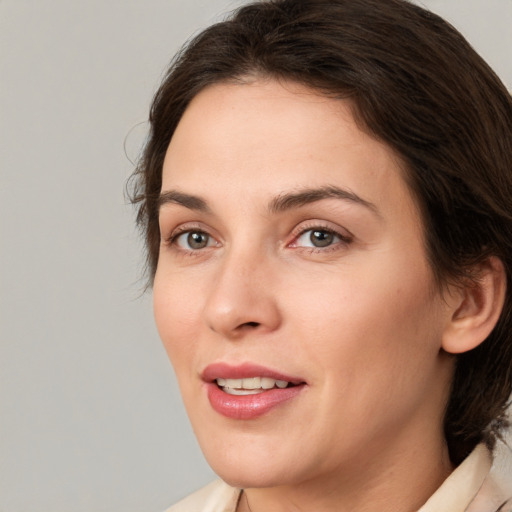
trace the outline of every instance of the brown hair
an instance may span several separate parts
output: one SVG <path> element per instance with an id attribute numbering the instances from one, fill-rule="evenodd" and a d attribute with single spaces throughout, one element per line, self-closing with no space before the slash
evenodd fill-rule
<path id="1" fill-rule="evenodd" d="M 503 261 L 507 275 L 507 295 L 504 310 L 496 327 L 487 340 L 474 350 L 458 356 L 451 394 L 445 416 L 445 433 L 453 462 L 458 464 L 478 442 L 485 441 L 490 447 L 506 424 L 505 411 L 512 388 L 512 302 L 512 100 L 502 83 L 459 33 L 441 18 L 404 0 L 273 0 L 252 3 L 241 8 L 227 20 L 212 26 L 197 36 L 174 60 L 151 106 L 149 138 L 133 177 L 133 202 L 139 205 L 137 220 L 145 236 L 150 285 L 156 269 L 160 239 L 158 223 L 157 198 L 160 192 L 164 156 L 177 124 L 192 98 L 209 84 L 258 76 L 297 81 L 333 98 L 349 98 L 354 106 L 356 118 L 367 131 L 396 150 L 406 164 L 406 178 L 422 209 L 429 261 L 439 283 L 471 278 L 471 269 L 494 254 Z"/>

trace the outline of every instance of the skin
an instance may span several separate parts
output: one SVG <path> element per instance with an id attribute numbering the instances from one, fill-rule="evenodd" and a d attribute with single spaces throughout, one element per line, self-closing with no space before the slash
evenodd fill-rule
<path id="1" fill-rule="evenodd" d="M 246 489 L 238 511 L 267 512 L 290 511 L 414 511 L 422 505 L 452 470 L 442 429 L 443 413 L 453 372 L 453 358 L 442 349 L 444 333 L 451 328 L 456 304 L 439 293 L 426 259 L 420 214 L 402 175 L 400 158 L 389 148 L 357 127 L 348 101 L 328 99 L 298 84 L 258 80 L 243 84 L 218 84 L 201 91 L 189 105 L 170 143 L 164 164 L 162 192 L 176 191 L 201 198 L 208 208 L 198 209 L 195 203 L 171 200 L 161 205 L 159 218 L 162 240 L 154 287 L 154 310 L 158 330 L 174 367 L 189 417 L 205 456 L 218 475 L 232 485 Z M 254 420 L 230 420 L 211 409 L 200 374 L 208 364 L 221 361 L 234 365 L 250 361 L 301 378 L 308 383 L 299 396 Z M 362 202 L 336 197 L 276 209 L 276 198 L 313 188 L 324 190 L 332 186 L 358 196 Z M 337 233 L 326 246 L 317 247 L 311 229 Z M 207 243 L 204 247 L 189 246 L 191 232 Z"/>

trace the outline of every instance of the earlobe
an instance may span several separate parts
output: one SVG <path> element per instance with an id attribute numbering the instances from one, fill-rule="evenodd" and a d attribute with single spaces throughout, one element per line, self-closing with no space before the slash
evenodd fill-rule
<path id="1" fill-rule="evenodd" d="M 498 258 L 493 256 L 479 266 L 476 280 L 458 290 L 457 300 L 453 302 L 449 323 L 443 333 L 442 348 L 447 352 L 455 354 L 466 352 L 475 348 L 487 338 L 494 328 L 500 316 L 504 304 L 506 289 L 506 273 L 502 261 Z"/>

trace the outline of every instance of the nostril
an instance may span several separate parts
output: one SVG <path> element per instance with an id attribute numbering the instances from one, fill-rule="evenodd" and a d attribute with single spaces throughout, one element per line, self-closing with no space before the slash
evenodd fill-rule
<path id="1" fill-rule="evenodd" d="M 260 324 L 257 322 L 250 321 L 252 322 L 247 322 L 244 324 L 243 325 L 250 327 L 258 327 Z"/>

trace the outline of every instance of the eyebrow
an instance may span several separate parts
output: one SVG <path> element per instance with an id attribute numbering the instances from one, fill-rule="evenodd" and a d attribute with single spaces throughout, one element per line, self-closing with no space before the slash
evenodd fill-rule
<path id="1" fill-rule="evenodd" d="M 270 201 L 268 208 L 270 212 L 277 213 L 292 209 L 301 207 L 319 201 L 332 198 L 346 200 L 365 207 L 380 217 L 379 211 L 374 204 L 362 198 L 350 190 L 343 189 L 335 186 L 324 186 L 317 188 L 309 188 L 293 192 L 281 194 Z M 171 190 L 160 193 L 157 204 L 159 210 L 163 205 L 171 203 L 180 205 L 192 210 L 194 210 L 204 213 L 211 213 L 211 209 L 208 205 L 206 200 L 198 196 L 193 195 L 173 190 Z"/>
<path id="2" fill-rule="evenodd" d="M 367 208 L 380 217 L 379 209 L 372 203 L 362 198 L 350 190 L 343 189 L 335 186 L 325 186 L 318 188 L 310 188 L 280 195 L 273 199 L 269 205 L 269 210 L 276 213 L 299 207 L 325 199 L 334 198 L 349 201 Z"/>
<path id="3" fill-rule="evenodd" d="M 159 211 L 163 205 L 171 203 L 181 205 L 189 209 L 205 213 L 210 213 L 211 211 L 206 201 L 200 197 L 172 190 L 161 192 L 158 198 L 157 205 Z"/>

